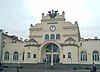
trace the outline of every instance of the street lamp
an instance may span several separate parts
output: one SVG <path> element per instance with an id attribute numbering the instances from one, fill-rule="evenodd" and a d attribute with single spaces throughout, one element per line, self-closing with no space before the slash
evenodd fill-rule
<path id="1" fill-rule="evenodd" d="M 53 24 L 53 21 L 57 15 L 57 13 L 58 11 L 51 10 L 53 11 L 48 11 L 49 14 L 47 15 L 49 15 L 51 20 L 51 24 Z M 53 68 L 53 43 L 51 48 L 52 48 L 51 54 L 52 52 L 51 57 L 51 68 Z"/>
<path id="2" fill-rule="evenodd" d="M 51 50 L 52 48 L 51 53 L 52 53 L 51 56 L 51 68 L 53 68 L 53 45 L 52 43 Z"/>

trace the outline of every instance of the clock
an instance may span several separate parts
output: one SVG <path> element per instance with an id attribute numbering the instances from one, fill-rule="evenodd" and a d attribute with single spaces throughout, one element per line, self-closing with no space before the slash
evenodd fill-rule
<path id="1" fill-rule="evenodd" d="M 56 29 L 56 28 L 53 24 L 51 27 L 50 25 L 50 30 L 53 31 L 57 30 Z"/>

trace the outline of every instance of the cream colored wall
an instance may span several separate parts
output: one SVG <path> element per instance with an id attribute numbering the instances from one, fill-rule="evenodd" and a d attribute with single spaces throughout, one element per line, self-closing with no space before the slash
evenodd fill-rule
<path id="1" fill-rule="evenodd" d="M 68 37 L 73 37 L 77 42 L 78 40 L 78 28 L 71 23 L 69 22 L 62 21 L 58 21 L 58 24 L 47 24 L 47 22 L 43 22 L 39 24 L 34 25 L 36 26 L 30 27 L 30 36 L 28 37 L 33 38 L 39 42 L 40 44 L 44 42 L 45 40 L 45 35 L 47 34 L 51 35 L 52 34 L 56 34 L 54 35 L 58 34 L 62 35 L 61 36 L 60 42 L 64 42 Z M 50 26 L 52 25 L 56 26 L 56 30 L 54 32 L 50 31 Z M 32 30 L 35 28 L 42 28 L 42 30 L 34 31 Z M 41 37 L 39 38 L 36 37 L 38 36 L 34 37 L 34 35 L 41 35 Z M 56 22 L 56 21 L 55 20 L 55 22 Z M 65 29 L 64 30 L 64 28 L 65 28 Z"/>
<path id="2" fill-rule="evenodd" d="M 60 15 L 59 15 L 55 18 L 56 19 L 52 21 L 57 22 L 59 23 L 57 24 L 47 24 L 51 22 L 50 17 L 48 15 L 44 16 L 42 16 L 42 21 L 41 19 L 42 22 L 38 24 L 37 24 L 34 26 L 30 26 L 30 36 L 28 37 L 32 38 L 36 39 L 35 40 L 41 44 L 43 44 L 45 41 L 45 35 L 48 34 L 49 34 L 49 36 L 52 34 L 57 35 L 55 34 L 60 34 L 61 35 L 61 39 L 59 40 L 54 40 L 60 43 L 66 43 L 64 42 L 67 38 L 71 37 L 74 38 L 78 43 L 78 36 L 79 38 L 78 33 L 78 27 L 70 22 L 66 22 L 63 20 L 61 19 L 64 19 L 64 14 Z M 63 52 L 64 50 L 65 52 L 63 53 L 66 53 L 69 49 L 70 51 L 71 49 L 72 53 L 75 53 L 75 56 L 71 56 L 74 57 L 76 56 L 77 57 L 78 53 L 77 55 L 77 47 L 75 47 L 74 46 L 75 50 L 73 50 L 73 47 L 70 47 L 67 48 L 68 49 L 67 51 L 66 48 L 67 46 L 64 48 L 63 47 L 60 53 L 61 61 L 61 62 L 65 63 L 69 63 L 69 62 L 66 58 L 64 59 L 62 58 Z M 51 30 L 50 32 L 50 26 L 52 25 L 56 26 L 56 30 L 52 32 Z M 73 58 L 72 61 L 74 61 L 70 63 L 77 63 L 77 59 L 75 58 L 76 59 Z M 37 36 L 35 38 L 34 35 L 41 35 L 43 37 L 37 38 Z M 34 32 L 34 28 L 37 28 L 42 30 L 35 30 Z M 39 53 L 39 58 L 41 58 L 41 56 Z M 60 21 L 57 21 L 58 20 Z M 75 52 L 76 50 L 76 53 Z"/>
<path id="3" fill-rule="evenodd" d="M 81 62 L 80 60 L 80 63 L 87 64 L 85 63 L 89 64 L 92 64 L 93 63 L 92 56 L 92 52 L 94 51 L 98 51 L 99 53 L 99 60 L 100 58 L 100 41 L 98 40 L 90 40 L 92 41 L 88 40 L 90 41 L 82 41 L 82 45 L 79 49 L 79 53 L 82 51 L 86 51 L 87 53 L 87 61 Z M 95 63 L 100 64 L 100 61 L 95 61 Z"/>
<path id="4" fill-rule="evenodd" d="M 62 48 L 62 52 L 61 63 L 67 64 L 65 63 L 69 64 L 73 64 L 71 63 L 77 64 L 78 62 L 78 53 L 77 46 L 65 46 Z M 71 54 L 71 58 L 68 58 L 68 52 L 72 53 Z M 65 58 L 63 58 L 63 55 L 65 55 Z"/>
<path id="5" fill-rule="evenodd" d="M 29 46 L 31 47 L 26 47 L 25 52 L 25 59 L 24 63 L 36 63 L 40 60 L 38 59 L 39 57 L 38 58 L 39 51 L 38 53 L 39 49 L 37 47 L 33 47 Z M 28 58 L 27 55 L 28 52 L 31 53 L 31 58 Z M 36 54 L 36 58 L 33 58 L 33 54 Z"/>
<path id="6" fill-rule="evenodd" d="M 0 62 L 2 61 L 1 57 L 2 59 L 1 54 L 2 42 L 2 31 L 0 31 Z"/>
<path id="7" fill-rule="evenodd" d="M 26 44 L 22 43 L 10 43 L 6 44 L 3 50 L 3 62 L 11 63 L 15 62 L 14 63 L 18 62 L 18 61 L 14 61 L 13 58 L 13 54 L 16 50 L 19 54 L 19 61 L 21 61 L 22 61 L 22 55 L 21 57 L 23 50 L 24 52 L 24 45 Z M 10 54 L 9 60 L 10 59 L 9 61 L 4 60 L 4 54 L 7 50 Z"/>
<path id="8" fill-rule="evenodd" d="M 34 46 L 30 47 L 32 46 L 28 47 L 23 47 L 27 44 L 25 43 L 10 43 L 6 44 L 3 50 L 3 62 L 6 63 L 37 63 L 38 61 L 38 56 L 39 52 L 38 54 L 38 48 Z M 16 50 L 19 54 L 19 60 L 17 61 L 13 60 L 13 54 Z M 9 59 L 11 60 L 6 61 L 8 60 L 4 60 L 4 54 L 7 50 L 10 54 L 10 58 Z M 29 58 L 27 57 L 28 53 L 27 55 L 28 52 L 31 53 L 31 58 Z M 25 52 L 24 59 L 24 61 L 22 60 L 22 56 L 23 52 Z M 33 58 L 33 54 L 36 54 L 36 58 Z"/>
<path id="9" fill-rule="evenodd" d="M 5 47 L 3 49 L 3 56 L 6 51 L 8 51 L 10 54 L 10 60 L 8 61 L 3 60 L 4 63 L 17 63 L 15 62 L 24 63 L 35 63 L 42 62 L 43 57 L 41 57 L 44 52 L 42 48 L 47 44 L 49 43 L 53 43 L 59 46 L 60 50 L 60 55 L 59 53 L 60 57 L 59 55 L 60 59 L 60 62 L 66 64 L 72 64 L 70 63 L 77 64 L 89 64 L 93 62 L 92 59 L 92 52 L 95 50 L 99 51 L 100 54 L 100 41 L 96 40 L 86 41 L 82 40 L 79 42 L 78 39 L 79 39 L 78 26 L 75 24 L 70 23 L 72 22 L 65 22 L 64 17 L 65 16 L 64 13 L 60 15 L 58 14 L 55 20 L 54 21 L 54 22 L 58 22 L 58 24 L 46 24 L 51 22 L 50 19 L 50 18 L 47 14 L 46 16 L 42 15 L 42 18 L 41 23 L 39 23 L 34 26 L 30 26 L 30 34 L 29 39 L 33 38 L 37 41 L 40 46 L 26 46 L 25 48 L 26 43 L 25 42 L 23 43 L 18 42 L 16 43 L 12 43 L 10 42 L 14 40 L 10 38 L 5 36 L 5 40 L 3 40 L 7 43 L 5 43 Z M 61 39 L 59 40 L 47 40 L 46 42 L 45 37 L 46 34 L 50 34 L 48 35 L 55 34 L 53 35 L 59 34 L 61 35 Z M 78 46 L 79 48 L 79 55 L 81 51 L 85 50 L 87 53 L 87 61 L 82 62 L 81 60 L 80 62 L 80 54 L 79 57 L 79 63 L 78 60 Z M 62 42 L 63 44 L 67 44 L 64 41 L 69 38 L 70 37 L 72 37 L 75 41 L 76 39 L 75 45 L 76 43 L 76 46 L 72 46 L 64 45 L 66 46 L 61 46 Z M 13 59 L 13 53 L 14 51 L 18 51 L 19 55 L 19 61 L 15 61 L 11 60 Z M 55 25 L 56 26 L 56 30 L 53 32 L 50 31 L 50 27 L 51 25 Z M 22 61 L 22 53 L 25 52 L 25 59 L 26 60 Z M 31 54 L 31 58 L 27 58 L 27 53 L 30 52 Z M 71 52 L 71 57 L 73 58 L 69 59 L 68 58 L 68 52 Z M 33 54 L 36 54 L 36 58 L 33 58 Z M 96 62 L 95 63 L 99 64 L 100 62 L 100 61 Z M 65 55 L 65 58 L 63 58 L 63 55 Z M 80 44 L 78 43 L 82 43 L 81 47 Z M 35 28 L 35 32 L 34 30 Z M 38 37 L 40 38 L 37 38 Z"/>

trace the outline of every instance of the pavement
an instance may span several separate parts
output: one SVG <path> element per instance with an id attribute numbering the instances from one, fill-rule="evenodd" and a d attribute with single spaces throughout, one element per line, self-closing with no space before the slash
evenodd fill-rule
<path id="1" fill-rule="evenodd" d="M 90 72 L 90 70 L 56 70 L 50 69 L 52 70 L 47 70 L 43 69 L 45 70 L 40 70 L 28 69 L 20 69 L 18 70 L 14 68 L 6 68 L 2 71 L 0 71 L 1 72 Z M 100 72 L 100 70 L 97 70 L 97 72 Z"/>

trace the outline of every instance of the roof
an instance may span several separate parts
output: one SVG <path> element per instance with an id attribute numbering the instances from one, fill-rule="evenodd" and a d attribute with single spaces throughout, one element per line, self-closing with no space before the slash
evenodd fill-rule
<path id="1" fill-rule="evenodd" d="M 11 36 L 4 33 L 3 34 L 3 35 L 8 37 L 14 40 L 20 41 L 22 40 L 19 40 L 17 36 L 13 35 L 11 35 Z"/>

